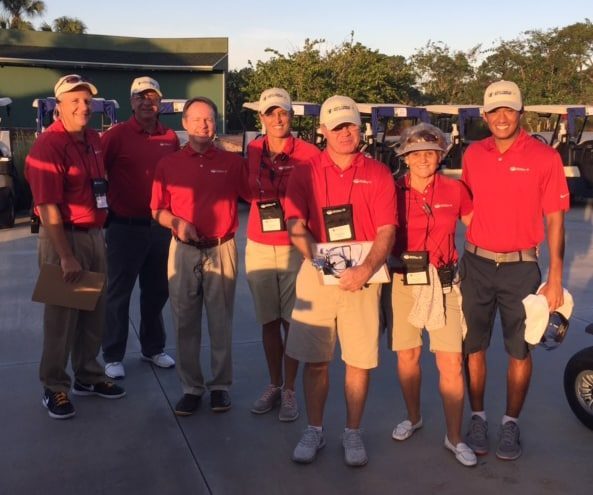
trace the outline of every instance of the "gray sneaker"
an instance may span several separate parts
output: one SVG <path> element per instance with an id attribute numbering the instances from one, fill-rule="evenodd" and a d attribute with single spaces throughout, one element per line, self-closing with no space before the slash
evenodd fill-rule
<path id="1" fill-rule="evenodd" d="M 501 426 L 499 443 L 496 451 L 496 455 L 499 459 L 508 460 L 514 460 L 521 456 L 522 452 L 520 441 L 520 433 L 518 425 L 513 421 L 508 421 Z"/>
<path id="2" fill-rule="evenodd" d="M 279 420 L 282 422 L 290 422 L 295 421 L 299 416 L 298 406 L 295 393 L 293 390 L 283 389 L 281 393 L 281 404 L 279 414 Z"/>
<path id="3" fill-rule="evenodd" d="M 478 415 L 472 415 L 470 422 L 469 429 L 466 435 L 466 444 L 478 455 L 483 455 L 487 454 L 489 449 L 488 440 L 488 422 L 484 420 Z"/>
<path id="4" fill-rule="evenodd" d="M 266 388 L 260 397 L 254 402 L 252 407 L 251 412 L 255 414 L 263 414 L 268 412 L 274 408 L 279 401 L 281 396 L 281 387 L 277 387 L 271 384 L 266 387 Z"/>
<path id="5" fill-rule="evenodd" d="M 344 432 L 343 438 L 344 458 L 347 465 L 352 467 L 363 466 L 369 462 L 362 438 L 360 429 L 355 430 L 349 430 Z"/>
<path id="6" fill-rule="evenodd" d="M 295 448 L 292 455 L 292 459 L 294 462 L 307 464 L 313 462 L 316 456 L 318 450 L 319 450 L 325 446 L 325 440 L 322 431 L 318 431 L 312 427 L 308 427 L 304 431 L 302 436 L 299 442 Z"/>

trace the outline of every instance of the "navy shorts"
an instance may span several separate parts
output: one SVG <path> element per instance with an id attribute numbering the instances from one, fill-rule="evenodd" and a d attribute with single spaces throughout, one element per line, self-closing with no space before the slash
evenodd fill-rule
<path id="1" fill-rule="evenodd" d="M 541 282 L 541 273 L 536 262 L 497 263 L 466 251 L 459 264 L 460 286 L 463 298 L 462 307 L 468 330 L 463 343 L 463 351 L 465 355 L 484 350 L 489 347 L 497 308 L 500 312 L 505 349 L 508 354 L 517 359 L 525 359 L 529 353 L 529 347 L 525 340 L 525 311 L 521 300 L 528 295 L 536 292 Z"/>

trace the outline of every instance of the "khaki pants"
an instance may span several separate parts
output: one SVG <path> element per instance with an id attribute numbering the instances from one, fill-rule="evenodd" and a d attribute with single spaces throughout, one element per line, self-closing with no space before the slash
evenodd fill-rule
<path id="1" fill-rule="evenodd" d="M 71 380 L 66 370 L 70 354 L 75 379 L 84 384 L 94 384 L 105 380 L 103 368 L 97 361 L 97 356 L 100 351 L 105 313 L 105 297 L 103 292 L 94 311 L 86 311 L 45 304 L 43 320 L 44 341 L 39 371 L 40 380 L 45 387 L 55 392 L 68 392 L 71 386 Z M 92 229 L 88 232 L 66 231 L 66 237 L 76 258 L 84 270 L 106 273 L 105 241 L 101 229 Z M 38 245 L 38 257 L 39 265 L 45 263 L 60 264 L 60 260 L 45 230 L 41 228 Z"/>
<path id="2" fill-rule="evenodd" d="M 182 243 L 173 238 L 170 245 L 168 264 L 169 294 L 177 341 L 177 368 L 182 384 L 183 394 L 202 395 L 206 388 L 213 390 L 228 390 L 232 382 L 232 321 L 237 269 L 237 252 L 234 238 L 218 246 L 207 249 L 199 249 Z M 200 361 L 202 307 L 205 306 L 211 346 L 211 365 L 212 379 L 205 384 Z"/>

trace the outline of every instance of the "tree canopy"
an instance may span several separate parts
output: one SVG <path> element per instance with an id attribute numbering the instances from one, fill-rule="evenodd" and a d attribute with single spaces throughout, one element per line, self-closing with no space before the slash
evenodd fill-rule
<path id="1" fill-rule="evenodd" d="M 38 0 L 0 0 L 0 6 L 3 12 L 0 16 L 0 28 L 6 29 L 29 30 L 35 30 L 35 27 L 31 21 L 26 19 L 32 19 L 42 17 L 45 12 L 46 8 L 45 2 Z M 40 26 L 39 31 L 52 31 L 66 33 L 84 34 L 88 28 L 80 19 L 64 16 L 54 19 L 51 25 L 44 21 Z"/>

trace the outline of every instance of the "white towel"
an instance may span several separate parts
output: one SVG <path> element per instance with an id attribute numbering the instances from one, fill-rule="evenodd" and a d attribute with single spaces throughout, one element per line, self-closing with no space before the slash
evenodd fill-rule
<path id="1" fill-rule="evenodd" d="M 441 328 L 445 326 L 445 313 L 444 309 L 442 288 L 437 270 L 432 264 L 429 264 L 429 269 L 430 285 L 418 285 L 413 287 L 412 293 L 415 300 L 411 311 L 408 317 L 408 322 L 418 328 L 425 328 L 428 330 Z"/>
<path id="2" fill-rule="evenodd" d="M 526 315 L 525 326 L 525 341 L 533 345 L 537 345 L 540 341 L 548 325 L 550 312 L 547 300 L 543 294 L 530 294 L 522 300 L 525 310 Z M 566 289 L 563 289 L 564 301 L 563 305 L 555 310 L 560 313 L 568 320 L 572 314 L 574 303 L 572 296 Z M 538 290 L 539 291 L 544 284 L 541 284 Z"/>

